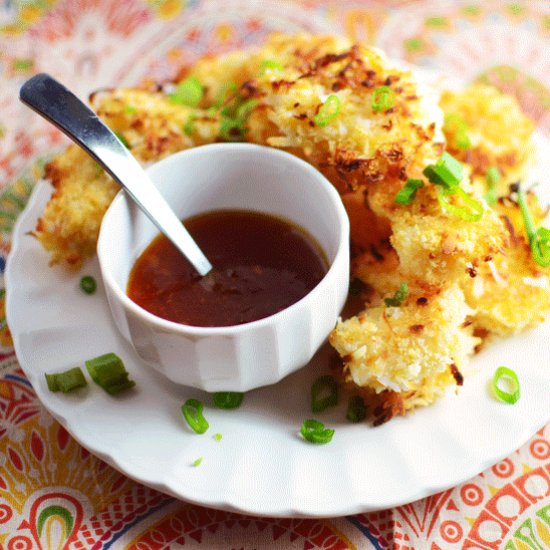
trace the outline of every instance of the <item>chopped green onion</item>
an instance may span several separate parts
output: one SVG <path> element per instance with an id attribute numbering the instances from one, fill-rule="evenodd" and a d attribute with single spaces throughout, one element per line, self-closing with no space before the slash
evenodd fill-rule
<path id="1" fill-rule="evenodd" d="M 535 241 L 535 246 L 534 244 L 535 252 L 534 256 L 536 262 L 543 267 L 547 267 L 550 266 L 550 229 L 544 227 L 540 227 L 537 231 L 534 241 Z"/>
<path id="2" fill-rule="evenodd" d="M 452 192 L 446 192 L 445 190 L 441 190 L 437 195 L 438 201 L 444 210 L 458 217 L 467 221 L 478 221 L 482 219 L 484 211 L 482 202 L 468 195 L 463 189 L 458 187 Z M 458 195 L 465 206 L 458 206 L 451 203 L 446 197 L 451 194 Z"/>
<path id="3" fill-rule="evenodd" d="M 467 126 L 463 118 L 457 113 L 451 113 L 447 115 L 446 114 L 443 129 L 454 133 L 454 144 L 457 148 L 465 150 L 471 148 L 471 141 L 467 132 Z"/>
<path id="4" fill-rule="evenodd" d="M 235 114 L 236 106 L 231 104 L 227 104 L 221 109 L 220 114 L 224 117 L 226 117 L 230 119 L 234 119 L 235 118 Z M 237 104 L 239 99 L 240 98 L 237 98 L 234 103 Z"/>
<path id="5" fill-rule="evenodd" d="M 326 375 L 318 378 L 313 384 L 311 388 L 311 406 L 312 412 L 317 413 L 323 411 L 329 407 L 337 405 L 338 399 L 338 390 L 337 383 L 333 376 Z"/>
<path id="6" fill-rule="evenodd" d="M 464 150 L 468 150 L 471 146 L 471 142 L 469 137 L 465 128 L 461 128 L 456 132 L 455 137 L 455 143 L 458 148 Z"/>
<path id="7" fill-rule="evenodd" d="M 284 71 L 283 65 L 279 62 L 275 60 L 271 59 L 264 59 L 260 64 L 260 76 L 263 76 L 267 70 L 272 70 L 280 72 Z"/>
<path id="8" fill-rule="evenodd" d="M 191 136 L 193 134 L 194 130 L 194 122 L 196 118 L 195 114 L 190 114 L 187 119 L 183 127 L 183 131 L 187 136 Z"/>
<path id="9" fill-rule="evenodd" d="M 456 112 L 446 113 L 444 117 L 443 129 L 446 130 L 456 129 L 457 128 L 467 126 L 463 118 L 460 114 Z"/>
<path id="10" fill-rule="evenodd" d="M 489 206 L 494 205 L 497 201 L 497 186 L 501 179 L 501 175 L 497 167 L 491 166 L 486 172 L 485 177 L 488 188 L 488 192 L 486 193 L 484 198 Z"/>
<path id="11" fill-rule="evenodd" d="M 194 467 L 197 467 L 202 463 L 203 457 L 200 457 L 193 461 L 191 465 Z"/>
<path id="12" fill-rule="evenodd" d="M 86 361 L 85 365 L 93 381 L 110 394 L 114 395 L 135 386 L 135 382 L 128 378 L 129 374 L 120 358 L 114 353 L 108 353 Z"/>
<path id="13" fill-rule="evenodd" d="M 423 173 L 428 179 L 432 183 L 442 188 L 438 194 L 438 201 L 443 209 L 462 219 L 469 221 L 479 221 L 483 216 L 484 210 L 483 203 L 470 196 L 460 187 L 463 175 L 463 165 L 449 154 L 446 151 L 435 164 L 429 165 L 424 169 Z M 465 206 L 458 206 L 451 203 L 446 196 L 458 194 Z"/>
<path id="14" fill-rule="evenodd" d="M 360 422 L 366 418 L 366 412 L 367 414 L 365 403 L 362 397 L 358 395 L 349 397 L 348 406 L 346 414 L 346 418 L 351 422 L 356 423 Z"/>
<path id="15" fill-rule="evenodd" d="M 550 267 L 550 230 L 544 227 L 540 227 L 537 231 L 535 227 L 533 219 L 530 211 L 528 205 L 524 190 L 520 186 L 518 190 L 518 202 L 522 215 L 526 232 L 530 246 L 533 259 L 536 263 L 542 267 Z"/>
<path id="16" fill-rule="evenodd" d="M 178 85 L 172 94 L 169 95 L 170 100 L 174 103 L 191 107 L 197 107 L 201 101 L 204 95 L 204 88 L 198 79 L 194 76 L 189 76 Z"/>
<path id="17" fill-rule="evenodd" d="M 91 377 L 98 385 L 103 386 L 120 383 L 127 374 L 128 374 L 121 359 L 115 353 L 108 353 L 86 361 L 86 367 Z"/>
<path id="18" fill-rule="evenodd" d="M 130 105 L 126 105 L 124 108 L 125 113 L 130 114 L 134 114 L 138 111 L 137 110 L 134 106 Z"/>
<path id="19" fill-rule="evenodd" d="M 536 230 L 533 219 L 530 212 L 524 190 L 519 186 L 517 191 L 518 201 L 522 215 L 527 235 L 530 241 L 535 234 Z"/>
<path id="20" fill-rule="evenodd" d="M 217 433 L 213 435 L 214 440 L 218 441 L 218 442 L 222 440 L 222 436 L 223 437 L 221 433 Z"/>
<path id="21" fill-rule="evenodd" d="M 190 428 L 197 434 L 203 434 L 208 430 L 209 424 L 203 415 L 203 404 L 199 400 L 193 399 L 189 399 L 182 405 L 181 409 L 182 413 Z"/>
<path id="22" fill-rule="evenodd" d="M 97 288 L 97 284 L 95 279 L 91 276 L 83 276 L 80 281 L 79 285 L 81 290 L 85 293 L 90 295 L 95 293 Z"/>
<path id="23" fill-rule="evenodd" d="M 492 388 L 497 398 L 504 402 L 511 404 L 515 404 L 520 398 L 520 384 L 516 373 L 512 369 L 502 366 L 497 368 L 493 376 L 492 383 Z M 502 389 L 500 384 L 505 381 L 510 389 L 511 390 Z"/>
<path id="24" fill-rule="evenodd" d="M 32 68 L 35 62 L 31 59 L 21 58 L 19 59 L 15 59 L 13 62 L 13 68 L 16 70 L 27 70 Z"/>
<path id="25" fill-rule="evenodd" d="M 132 388 L 137 384 L 132 380 L 127 379 L 122 381 L 119 383 L 111 384 L 104 387 L 105 391 L 111 395 L 115 395 L 124 391 Z"/>
<path id="26" fill-rule="evenodd" d="M 402 205 L 410 205 L 415 198 L 417 190 L 424 187 L 424 183 L 420 180 L 416 179 L 408 179 L 404 187 L 396 194 L 395 199 L 395 203 Z"/>
<path id="27" fill-rule="evenodd" d="M 253 109 L 257 103 L 257 100 L 253 98 L 250 98 L 240 103 L 236 107 L 235 114 L 235 118 L 240 121 L 244 124 L 245 120 Z"/>
<path id="28" fill-rule="evenodd" d="M 226 141 L 241 141 L 243 138 L 245 132 L 245 128 L 242 121 L 234 119 L 228 118 L 222 118 L 220 125 L 220 129 L 219 133 L 222 138 Z"/>
<path id="29" fill-rule="evenodd" d="M 61 390 L 64 394 L 78 388 L 86 386 L 87 383 L 82 371 L 79 367 L 75 367 L 63 372 L 52 374 L 45 374 L 47 384 L 50 391 L 55 392 Z"/>
<path id="30" fill-rule="evenodd" d="M 117 137 L 122 144 L 128 149 L 130 148 L 130 145 L 128 141 L 125 137 L 121 132 L 115 132 L 116 137 Z"/>
<path id="31" fill-rule="evenodd" d="M 59 374 L 56 375 L 57 380 L 57 384 L 60 390 L 64 393 L 72 390 L 76 388 L 83 387 L 87 385 L 87 383 L 82 371 L 79 367 L 75 367 Z"/>
<path id="32" fill-rule="evenodd" d="M 321 422 L 313 419 L 309 419 L 304 421 L 301 427 L 300 432 L 304 439 L 312 443 L 319 444 L 325 444 L 331 441 L 335 430 L 326 428 Z"/>
<path id="33" fill-rule="evenodd" d="M 452 191 L 456 190 L 463 178 L 463 165 L 448 153 L 446 151 L 435 164 L 429 165 L 424 169 L 423 173 L 431 183 L 441 186 L 447 190 Z"/>
<path id="34" fill-rule="evenodd" d="M 208 109 L 215 112 L 220 109 L 226 100 L 226 96 L 229 94 L 236 94 L 238 90 L 237 84 L 233 81 L 229 81 L 222 86 L 221 87 L 217 95 L 216 100 L 213 105 Z"/>
<path id="35" fill-rule="evenodd" d="M 242 141 L 247 130 L 246 125 L 246 121 L 257 102 L 255 98 L 244 99 L 240 97 L 236 97 L 220 110 L 221 118 L 219 134 L 226 141 Z"/>
<path id="36" fill-rule="evenodd" d="M 395 293 L 393 297 L 384 299 L 384 301 L 387 307 L 400 307 L 406 298 L 408 294 L 408 285 L 405 283 L 401 283 L 399 289 Z"/>
<path id="37" fill-rule="evenodd" d="M 354 278 L 350 281 L 349 288 L 349 294 L 353 296 L 358 296 L 362 291 L 364 287 L 364 283 L 359 279 L 358 278 Z"/>
<path id="38" fill-rule="evenodd" d="M 334 120 L 338 116 L 340 112 L 341 104 L 339 97 L 335 94 L 331 94 L 320 107 L 318 113 L 314 116 L 313 120 L 317 126 L 322 127 L 326 126 Z"/>
<path id="39" fill-rule="evenodd" d="M 380 86 L 373 91 L 372 101 L 371 105 L 374 112 L 386 111 L 394 106 L 395 100 L 395 92 L 388 86 Z"/>
<path id="40" fill-rule="evenodd" d="M 244 393 L 236 392 L 217 392 L 213 394 L 213 403 L 217 408 L 224 409 L 233 409 L 238 408 L 241 404 L 244 397 Z"/>
<path id="41" fill-rule="evenodd" d="M 57 380 L 57 374 L 49 374 L 45 373 L 45 376 L 47 384 L 49 391 L 54 392 L 56 392 L 60 390 Z"/>

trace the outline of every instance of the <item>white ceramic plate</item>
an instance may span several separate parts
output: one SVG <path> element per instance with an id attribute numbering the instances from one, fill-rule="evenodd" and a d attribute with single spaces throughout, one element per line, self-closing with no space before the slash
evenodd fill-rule
<path id="1" fill-rule="evenodd" d="M 298 436 L 302 420 L 312 417 L 309 407 L 310 384 L 319 374 L 328 372 L 328 349 L 322 350 L 310 365 L 275 386 L 249 392 L 241 408 L 230 412 L 212 408 L 209 395 L 173 384 L 145 366 L 119 336 L 111 320 L 102 287 L 94 296 L 84 295 L 77 286 L 84 272 L 100 280 L 97 262 L 90 262 L 80 274 L 68 274 L 62 268 L 48 267 L 48 257 L 28 231 L 32 230 L 52 189 L 43 182 L 39 184 L 15 229 L 7 271 L 7 313 L 19 361 L 43 404 L 83 446 L 129 477 L 176 497 L 207 506 L 265 516 L 335 516 L 388 508 L 424 497 L 463 482 L 514 451 L 550 419 L 550 357 L 547 352 L 550 341 L 550 323 L 492 346 L 472 360 L 477 373 L 468 378 L 458 394 L 452 392 L 433 406 L 375 428 L 365 424 L 353 425 L 345 420 L 345 403 L 316 417 L 336 430 L 332 443 L 322 446 L 311 445 Z M 83 364 L 84 360 L 111 351 L 120 354 L 137 385 L 136 390 L 113 398 L 92 383 L 85 389 L 68 395 L 48 392 L 43 374 Z M 494 369 L 501 364 L 515 368 L 521 381 L 522 397 L 514 407 L 494 400 L 488 386 Z M 203 400 L 210 429 L 204 436 L 192 433 L 181 418 L 180 405 L 191 396 Z M 191 465 L 198 457 L 204 458 L 198 468 Z M 540 175 L 550 173 L 547 166 L 540 166 Z M 221 432 L 221 442 L 212 436 Z"/>

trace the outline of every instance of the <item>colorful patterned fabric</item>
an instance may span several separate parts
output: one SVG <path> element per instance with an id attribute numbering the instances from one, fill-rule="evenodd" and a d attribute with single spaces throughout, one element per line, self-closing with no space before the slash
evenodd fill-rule
<path id="1" fill-rule="evenodd" d="M 518 1 L 340 0 L 262 1 L 162 0 L 2 0 L 0 14 L 0 271 L 4 269 L 14 222 L 24 207 L 48 157 L 67 143 L 58 132 L 20 104 L 17 98 L 20 85 L 35 72 L 49 72 L 82 96 L 100 87 L 136 83 L 146 74 L 162 80 L 173 76 L 181 65 L 206 52 L 220 52 L 260 42 L 270 30 L 336 32 L 380 46 L 392 56 L 449 73 L 467 81 L 487 81 L 513 94 L 543 132 L 550 137 L 550 8 L 547 1 Z M 133 548 L 141 550 L 163 548 L 361 548 L 407 550 L 413 549 L 540 550 L 550 548 L 550 424 L 538 432 L 517 452 L 462 485 L 420 501 L 380 512 L 332 519 L 277 519 L 249 517 L 181 502 L 129 480 L 78 445 L 43 408 L 17 363 L 4 313 L 5 290 L 0 290 L 0 547 L 8 550 Z"/>

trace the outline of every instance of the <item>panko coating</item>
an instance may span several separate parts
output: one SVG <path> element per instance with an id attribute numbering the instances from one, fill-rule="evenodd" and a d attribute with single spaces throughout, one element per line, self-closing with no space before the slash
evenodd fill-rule
<path id="1" fill-rule="evenodd" d="M 486 176 L 489 169 L 495 167 L 502 177 L 497 185 L 497 196 L 507 195 L 508 185 L 522 179 L 533 156 L 534 146 L 531 137 L 534 130 L 534 124 L 521 110 L 515 98 L 500 92 L 494 87 L 483 84 L 473 84 L 459 91 L 443 90 L 440 104 L 445 113 L 445 122 L 443 128 L 447 142 L 447 149 L 454 157 L 470 166 L 472 171 L 472 180 L 483 193 L 487 186 Z"/>
<path id="2" fill-rule="evenodd" d="M 343 358 L 346 378 L 360 387 L 368 387 L 379 393 L 386 390 L 397 392 L 413 392 L 424 385 L 426 379 L 433 377 L 446 370 L 456 369 L 460 372 L 472 350 L 480 341 L 473 336 L 471 325 L 465 322 L 472 311 L 466 304 L 462 290 L 456 284 L 428 297 L 418 293 L 410 293 L 406 301 L 399 307 L 388 307 L 382 306 L 368 308 L 362 313 L 338 324 L 330 338 L 331 343 Z"/>
<path id="3" fill-rule="evenodd" d="M 350 218 L 352 261 L 350 278 L 358 290 L 362 311 L 340 321 L 328 339 L 339 355 L 341 382 L 361 393 L 368 402 L 375 425 L 435 401 L 450 388 L 460 387 L 469 357 L 494 337 L 512 334 L 541 322 L 550 308 L 548 270 L 534 263 L 522 217 L 509 185 L 524 178 L 532 156 L 533 124 L 521 111 L 515 99 L 491 87 L 475 84 L 458 91 L 437 90 L 391 61 L 379 50 L 340 37 L 274 34 L 259 48 L 206 57 L 183 69 L 176 82 L 161 86 L 146 83 L 142 89 L 113 89 L 92 95 L 91 102 L 98 115 L 118 134 L 144 166 L 178 150 L 218 141 L 245 141 L 282 149 L 304 159 L 322 172 L 339 191 Z M 93 254 L 102 216 L 118 188 L 82 151 L 73 146 L 50 162 L 46 174 L 55 190 L 34 231 L 54 262 L 76 270 Z M 454 192 L 444 193 L 441 183 L 427 177 L 424 169 L 440 162 L 446 150 L 462 163 L 463 173 Z M 397 204 L 396 196 L 412 179 L 421 183 L 407 202 Z M 530 206 L 537 225 L 542 224 L 546 213 L 529 193 Z M 177 96 L 186 85 L 191 87 L 195 100 L 179 102 Z"/>
<path id="4" fill-rule="evenodd" d="M 534 262 L 517 203 L 508 198 L 501 198 L 494 209 L 505 222 L 509 235 L 509 244 L 502 254 L 495 255 L 491 260 L 475 267 L 474 276 L 463 280 L 461 286 L 464 291 L 467 303 L 476 309 L 472 320 L 475 326 L 490 335 L 507 336 L 535 326 L 544 321 L 546 313 L 550 310 L 550 268 L 543 268 Z M 545 213 L 540 207 L 534 194 L 528 194 L 530 209 L 538 226 L 544 221 Z"/>

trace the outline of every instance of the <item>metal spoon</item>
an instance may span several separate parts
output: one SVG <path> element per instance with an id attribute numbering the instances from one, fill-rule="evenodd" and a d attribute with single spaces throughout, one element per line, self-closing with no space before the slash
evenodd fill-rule
<path id="1" fill-rule="evenodd" d="M 24 84 L 20 91 L 20 100 L 57 127 L 87 152 L 124 188 L 139 207 L 168 239 L 174 244 L 196 269 L 200 275 L 205 275 L 211 270 L 212 266 L 186 229 L 136 160 L 111 130 L 99 119 L 97 115 L 70 91 L 49 75 L 42 73 L 33 77 Z"/>

